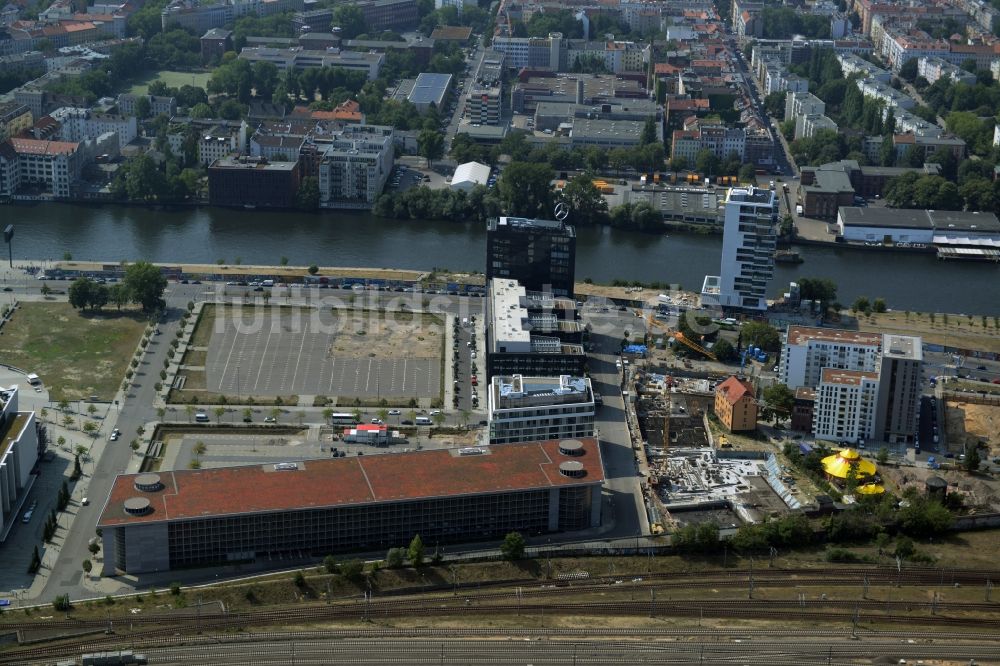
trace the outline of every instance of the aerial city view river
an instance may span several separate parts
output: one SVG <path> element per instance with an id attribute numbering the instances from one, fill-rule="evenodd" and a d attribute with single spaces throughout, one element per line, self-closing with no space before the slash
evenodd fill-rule
<path id="1" fill-rule="evenodd" d="M 17 229 L 13 244 L 14 259 L 59 259 L 68 251 L 74 259 L 110 261 L 145 259 L 157 262 L 213 263 L 219 259 L 247 264 L 277 264 L 283 255 L 294 265 L 357 267 L 393 267 L 415 269 L 485 270 L 485 229 L 483 225 L 432 221 L 399 221 L 352 213 L 311 214 L 203 208 L 166 211 L 135 207 L 44 204 L 33 206 L 14 205 L 2 208 L 4 223 L 14 223 Z M 882 297 L 894 309 L 1000 315 L 1000 277 L 996 264 L 939 261 L 934 255 L 804 246 L 798 249 L 805 262 L 798 265 L 777 265 L 768 292 L 777 297 L 795 277 L 826 277 L 839 284 L 838 300 L 848 305 L 856 296 Z M 610 283 L 614 279 L 667 282 L 697 291 L 706 273 L 718 274 L 722 236 L 679 233 L 656 235 L 622 231 L 605 227 L 578 228 L 576 278 Z"/>

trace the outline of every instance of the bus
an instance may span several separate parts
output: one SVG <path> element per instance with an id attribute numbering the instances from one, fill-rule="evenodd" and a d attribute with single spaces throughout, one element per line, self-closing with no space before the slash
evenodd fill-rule
<path id="1" fill-rule="evenodd" d="M 334 425 L 356 425 L 359 423 L 354 413 L 333 413 L 331 416 L 331 423 Z"/>

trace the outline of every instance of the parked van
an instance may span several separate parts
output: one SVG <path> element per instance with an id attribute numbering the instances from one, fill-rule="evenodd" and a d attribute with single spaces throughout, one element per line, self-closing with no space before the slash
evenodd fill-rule
<path id="1" fill-rule="evenodd" d="M 431 425 L 432 423 L 431 418 L 424 416 L 417 416 L 415 420 L 416 425 Z"/>
<path id="2" fill-rule="evenodd" d="M 268 280 L 264 280 L 261 282 L 261 286 L 268 287 L 273 287 L 274 285 L 274 281 L 270 279 L 266 279 Z"/>

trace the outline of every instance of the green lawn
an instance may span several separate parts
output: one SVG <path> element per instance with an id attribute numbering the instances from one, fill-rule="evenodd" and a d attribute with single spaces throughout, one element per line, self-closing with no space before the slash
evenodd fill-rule
<path id="1" fill-rule="evenodd" d="M 3 328 L 0 337 L 0 356 L 5 362 L 29 372 L 38 373 L 48 389 L 52 401 L 81 399 L 95 394 L 102 400 L 111 400 L 123 380 L 128 365 L 148 320 L 136 309 L 123 310 L 120 314 L 112 307 L 96 314 L 81 314 L 66 303 L 29 302 L 22 304 Z"/>
<path id="2" fill-rule="evenodd" d="M 184 85 L 193 85 L 199 87 L 205 88 L 209 79 L 211 74 L 207 72 L 182 72 L 176 71 L 164 70 L 149 75 L 142 81 L 132 86 L 129 92 L 133 94 L 145 94 L 150 84 L 157 80 L 163 81 L 169 87 L 174 87 L 178 88 Z"/>

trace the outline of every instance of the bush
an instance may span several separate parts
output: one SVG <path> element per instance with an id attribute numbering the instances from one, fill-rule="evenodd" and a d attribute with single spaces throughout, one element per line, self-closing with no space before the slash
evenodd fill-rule
<path id="1" fill-rule="evenodd" d="M 841 563 L 867 563 L 871 562 L 871 558 L 842 548 L 831 548 L 825 553 L 825 558 L 828 562 Z"/>
<path id="2" fill-rule="evenodd" d="M 348 579 L 356 582 L 362 578 L 364 571 L 364 561 L 357 559 L 352 559 L 344 562 L 340 565 L 341 573 Z"/>
<path id="3" fill-rule="evenodd" d="M 177 582 L 172 582 L 169 587 L 170 591 L 173 596 L 179 596 L 181 593 L 181 585 Z"/>
<path id="4" fill-rule="evenodd" d="M 56 597 L 52 604 L 54 611 L 64 612 L 70 610 L 72 606 L 71 607 L 70 599 L 68 594 L 64 594 Z"/>
<path id="5" fill-rule="evenodd" d="M 387 552 L 386 559 L 385 557 L 386 566 L 390 568 L 397 568 L 402 567 L 405 561 L 406 551 L 401 548 L 390 548 Z"/>
<path id="6" fill-rule="evenodd" d="M 306 579 L 302 571 L 297 571 L 293 579 L 296 586 L 303 589 L 306 585 Z"/>
<path id="7" fill-rule="evenodd" d="M 329 555 L 323 559 L 323 566 L 329 574 L 335 574 L 339 573 L 340 568 L 335 556 Z"/>

